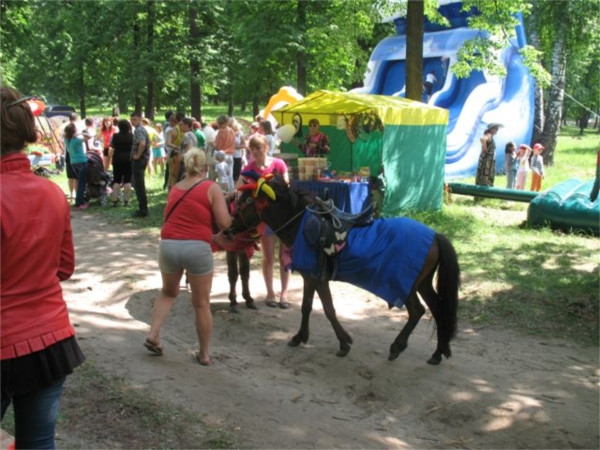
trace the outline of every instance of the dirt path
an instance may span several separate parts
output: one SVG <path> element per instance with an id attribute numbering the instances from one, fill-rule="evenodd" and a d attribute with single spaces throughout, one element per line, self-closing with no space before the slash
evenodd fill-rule
<path id="1" fill-rule="evenodd" d="M 81 345 L 89 359 L 106 373 L 122 377 L 135 386 L 145 386 L 164 399 L 199 413 L 207 422 L 232 430 L 243 448 L 599 448 L 599 360 L 597 348 L 579 348 L 570 343 L 524 337 L 510 332 L 475 329 L 459 322 L 459 334 L 453 346 L 453 357 L 436 368 L 425 363 L 435 348 L 430 321 L 424 318 L 413 334 L 408 349 L 395 362 L 387 362 L 387 350 L 406 317 L 401 310 L 388 311 L 385 303 L 362 290 L 333 282 L 334 299 L 341 321 L 354 339 L 353 349 L 346 358 L 336 358 L 337 342 L 317 300 L 313 312 L 309 345 L 290 349 L 286 343 L 297 330 L 300 322 L 301 277 L 293 275 L 290 310 L 270 309 L 260 303 L 258 312 L 242 308 L 239 315 L 228 314 L 226 268 L 221 255 L 218 259 L 213 294 L 214 330 L 212 340 L 213 366 L 206 368 L 194 363 L 192 356 L 197 344 L 188 292 L 184 290 L 165 326 L 163 335 L 164 357 L 152 357 L 142 346 L 150 319 L 152 303 L 161 284 L 156 261 L 157 239 L 97 222 L 97 217 L 79 213 L 73 219 L 77 256 L 76 274 L 64 287 Z M 265 297 L 262 279 L 254 262 L 252 293 L 257 300 Z"/>

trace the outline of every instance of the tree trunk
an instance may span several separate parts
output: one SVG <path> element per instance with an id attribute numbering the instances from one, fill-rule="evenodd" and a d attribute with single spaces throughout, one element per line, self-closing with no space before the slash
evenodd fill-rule
<path id="1" fill-rule="evenodd" d="M 200 73 L 201 65 L 197 53 L 194 52 L 190 58 L 190 78 L 191 116 L 201 122 L 201 96 Z M 200 31 L 198 25 L 198 15 L 197 4 L 194 2 L 190 2 L 189 11 L 189 28 L 191 47 L 199 46 L 201 41 L 200 36 Z"/>
<path id="2" fill-rule="evenodd" d="M 540 140 L 545 147 L 543 154 L 545 163 L 551 167 L 554 163 L 554 154 L 556 146 L 557 137 L 560 130 L 560 122 L 562 114 L 564 95 L 564 89 L 566 82 L 565 72 L 566 72 L 567 55 L 565 47 L 565 31 L 559 28 L 554 46 L 552 58 L 552 85 L 549 92 L 547 109 L 546 110 L 546 120 Z M 562 28 L 563 26 L 561 21 L 559 27 Z"/>
<path id="3" fill-rule="evenodd" d="M 407 47 L 405 75 L 406 83 L 406 98 L 418 101 L 423 101 L 423 48 L 424 26 L 424 4 L 423 0 L 409 0 L 407 11 Z"/>
<path id="4" fill-rule="evenodd" d="M 256 86 L 254 90 L 254 93 L 252 97 L 252 119 L 254 122 L 254 118 L 259 114 L 260 110 L 260 104 L 258 94 L 258 86 Z"/>
<path id="5" fill-rule="evenodd" d="M 532 136 L 532 142 L 525 143 L 529 145 L 533 145 L 533 143 L 541 141 L 541 137 L 544 126 L 545 119 L 544 114 L 544 91 L 541 85 L 535 81 L 534 98 L 534 128 Z M 531 45 L 536 48 L 540 48 L 539 37 L 536 30 L 533 30 L 530 34 Z M 517 143 L 518 146 L 521 143 Z"/>
<path id="6" fill-rule="evenodd" d="M 134 113 L 141 114 L 142 112 L 142 98 L 140 85 L 134 78 Z M 134 48 L 139 49 L 141 42 L 141 32 L 138 20 L 139 19 L 135 18 L 133 26 L 133 38 Z M 136 57 L 132 64 L 137 65 L 139 64 L 139 55 L 136 55 Z"/>
<path id="7" fill-rule="evenodd" d="M 83 60 L 80 60 L 79 71 L 78 89 L 80 108 L 80 117 L 85 118 L 87 114 L 86 111 L 86 97 L 85 74 L 85 68 Z"/>
<path id="8" fill-rule="evenodd" d="M 307 91 L 307 70 L 306 63 L 308 56 L 306 51 L 304 42 L 299 42 L 299 50 L 296 55 L 297 81 L 297 90 L 301 95 L 306 95 Z M 297 28 L 300 36 L 304 39 L 306 28 L 306 6 L 307 2 L 303 1 L 298 1 L 297 6 Z"/>
<path id="9" fill-rule="evenodd" d="M 149 64 L 147 71 L 147 90 L 145 115 L 149 120 L 154 120 L 155 112 L 155 75 L 154 64 Z M 154 0 L 147 0 L 147 43 L 146 48 L 147 52 L 146 57 L 152 61 L 154 60 L 154 25 L 156 18 L 155 4 Z"/>

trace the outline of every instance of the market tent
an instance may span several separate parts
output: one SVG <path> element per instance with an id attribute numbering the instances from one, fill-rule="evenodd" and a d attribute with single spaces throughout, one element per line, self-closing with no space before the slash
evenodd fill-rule
<path id="1" fill-rule="evenodd" d="M 306 126 L 312 118 L 319 120 L 322 130 L 329 136 L 331 150 L 328 159 L 336 171 L 358 172 L 361 167 L 370 166 L 371 174 L 378 175 L 383 167 L 387 183 L 382 212 L 387 217 L 396 216 L 407 210 L 439 210 L 442 206 L 448 110 L 397 97 L 329 91 L 322 90 L 313 93 L 296 103 L 271 112 L 281 125 L 292 124 L 300 128 L 297 140 L 301 142 L 308 131 Z M 283 145 L 282 151 L 299 153 L 297 146 L 292 143 Z"/>

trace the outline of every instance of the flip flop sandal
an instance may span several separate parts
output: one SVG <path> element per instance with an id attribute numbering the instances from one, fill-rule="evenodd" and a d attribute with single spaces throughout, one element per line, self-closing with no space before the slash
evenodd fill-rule
<path id="1" fill-rule="evenodd" d="M 266 303 L 268 307 L 277 308 L 279 306 L 277 302 L 273 299 L 267 299 Z"/>
<path id="2" fill-rule="evenodd" d="M 282 309 L 289 309 L 290 307 L 290 303 L 287 301 L 280 301 L 279 303 L 279 307 Z"/>
<path id="3" fill-rule="evenodd" d="M 151 352 L 159 356 L 163 354 L 163 348 L 161 345 L 152 343 L 152 342 L 147 339 L 146 340 L 143 345 L 147 349 Z"/>

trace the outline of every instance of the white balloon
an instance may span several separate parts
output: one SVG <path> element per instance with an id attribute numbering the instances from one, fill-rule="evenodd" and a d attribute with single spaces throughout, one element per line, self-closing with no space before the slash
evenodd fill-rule
<path id="1" fill-rule="evenodd" d="M 210 126 L 206 126 L 203 130 L 204 136 L 205 134 L 206 143 L 214 143 L 216 136 L 216 131 Z"/>
<path id="2" fill-rule="evenodd" d="M 288 143 L 291 142 L 297 130 L 296 129 L 293 124 L 288 124 L 281 126 L 277 131 L 277 135 L 280 140 L 284 143 Z"/>

